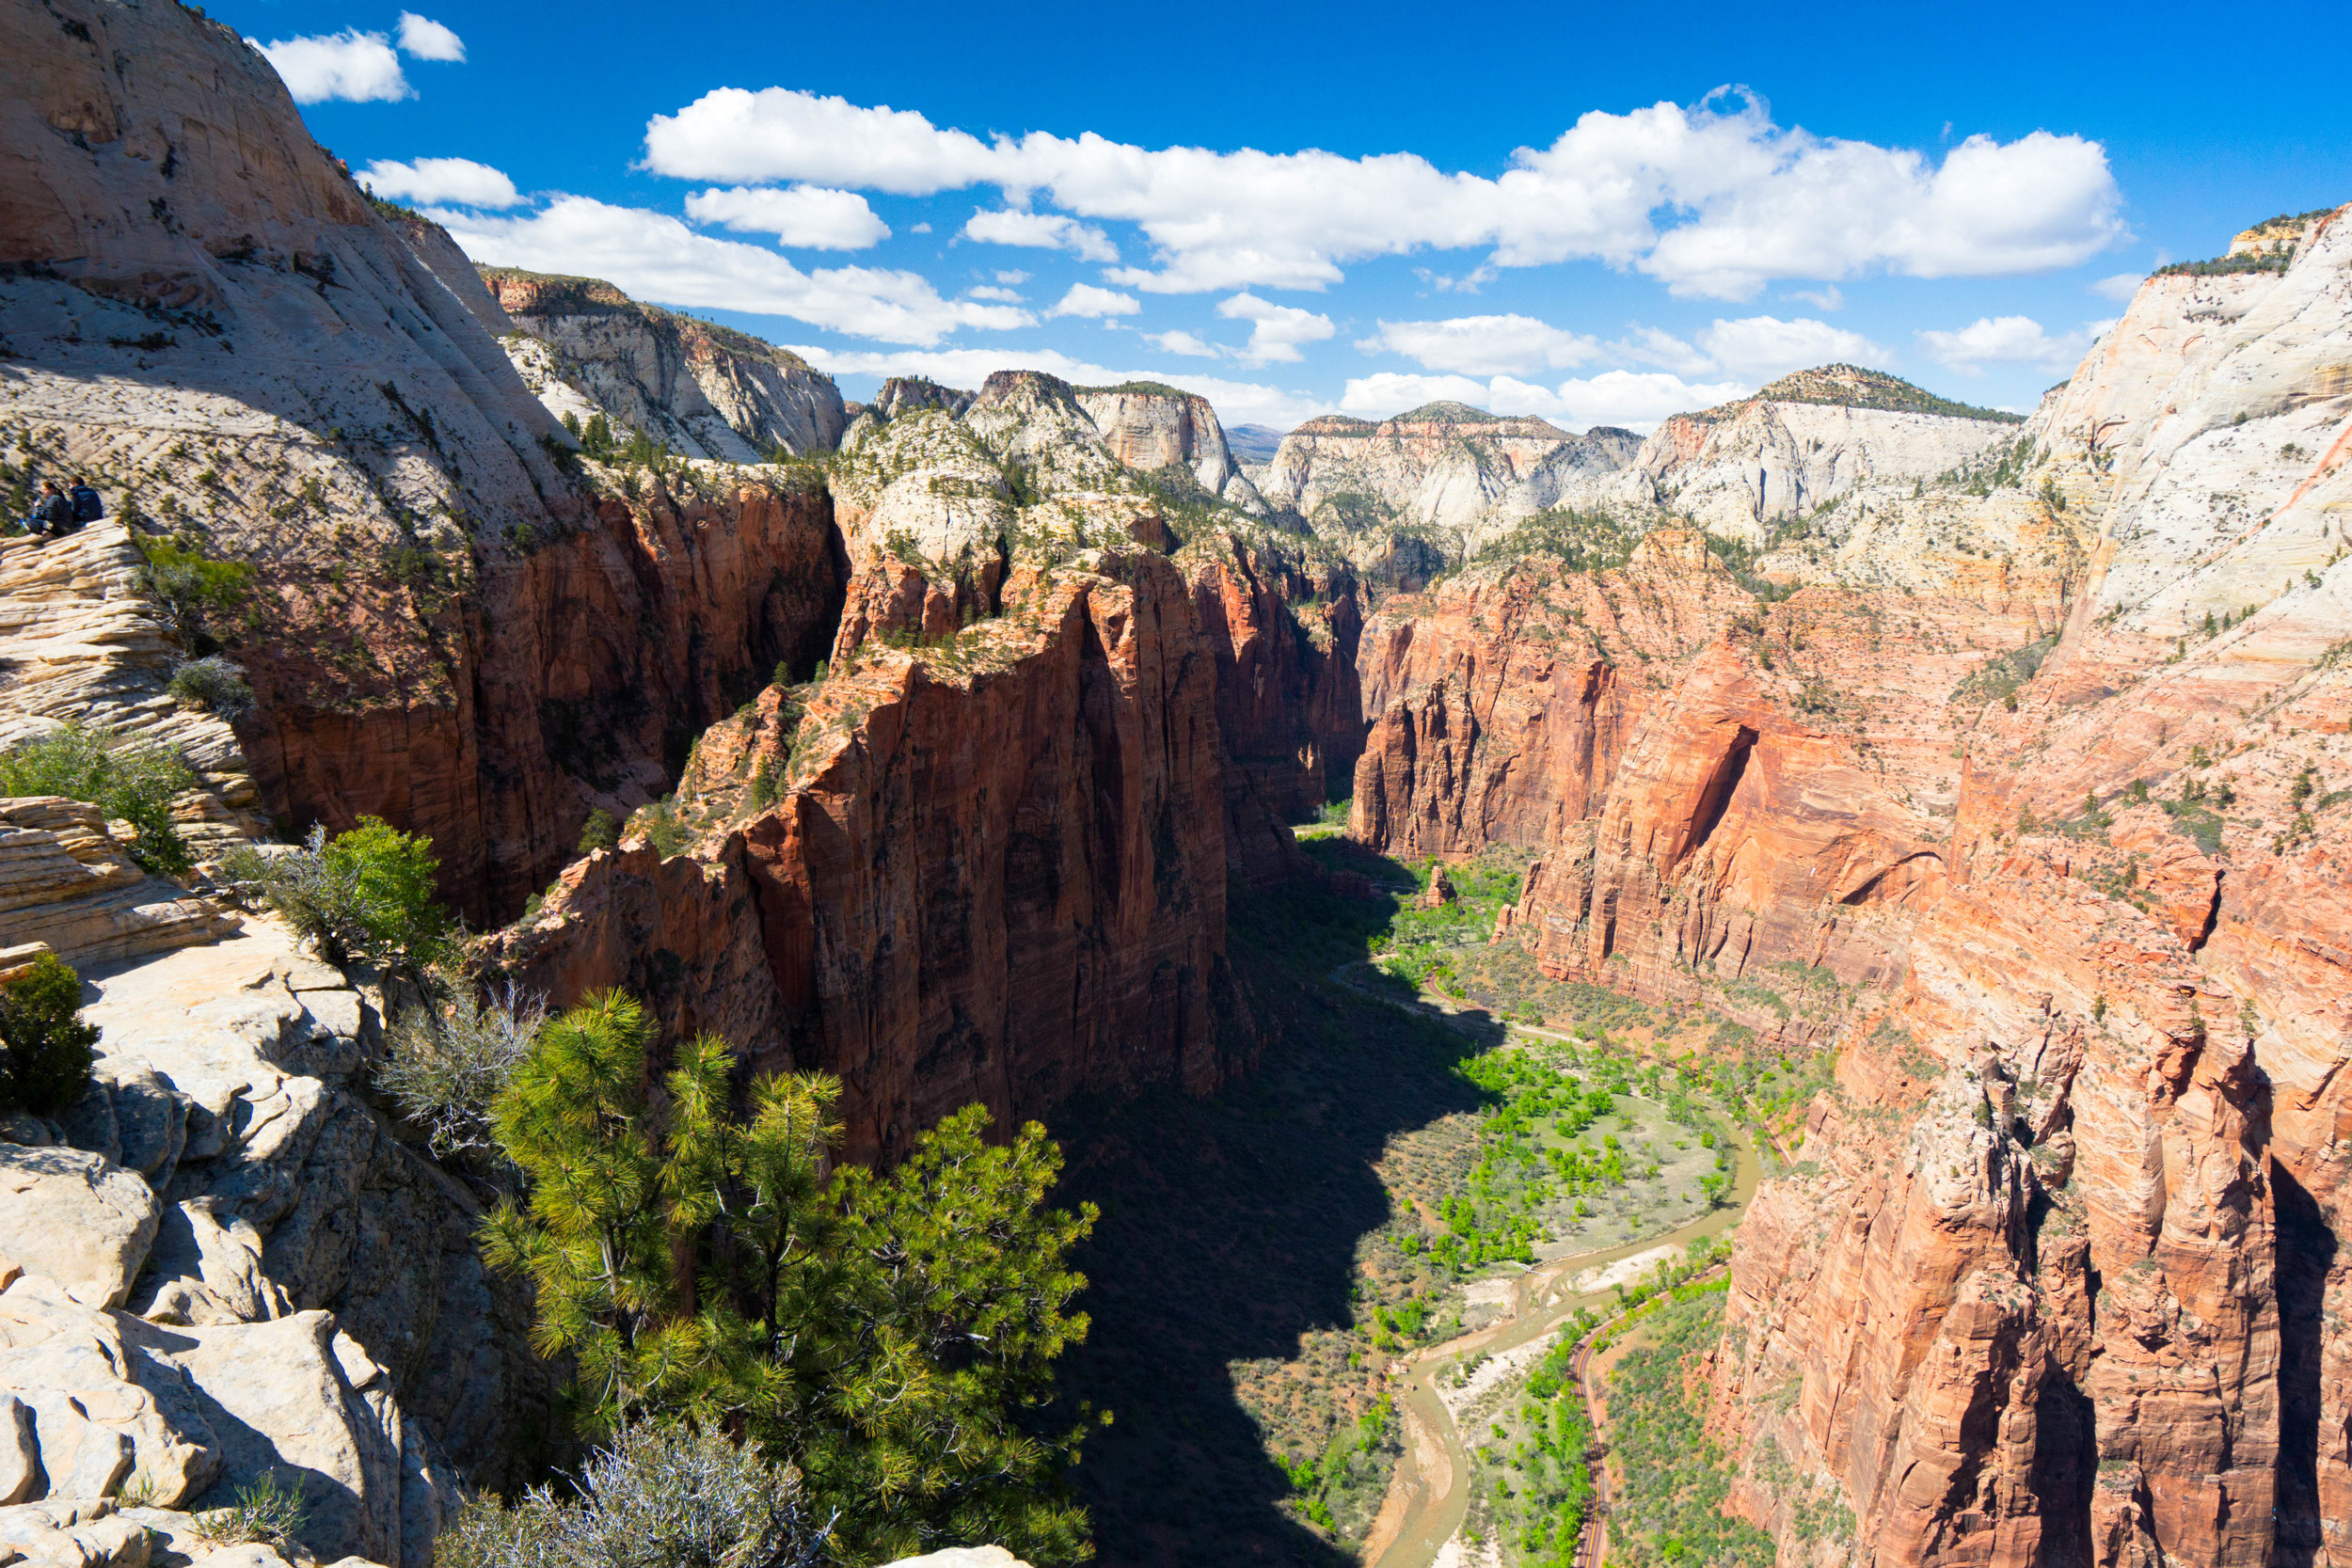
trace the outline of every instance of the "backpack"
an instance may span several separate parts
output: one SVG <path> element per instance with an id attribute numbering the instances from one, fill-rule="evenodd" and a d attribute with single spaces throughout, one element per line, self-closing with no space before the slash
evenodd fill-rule
<path id="1" fill-rule="evenodd" d="M 104 515 L 103 505 L 96 491 L 87 486 L 78 486 L 71 492 L 73 518 L 76 523 L 86 523 L 103 519 Z"/>

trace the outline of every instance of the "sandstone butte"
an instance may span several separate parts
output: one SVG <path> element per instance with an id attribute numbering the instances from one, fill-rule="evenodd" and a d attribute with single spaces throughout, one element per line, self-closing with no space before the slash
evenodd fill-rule
<path id="1" fill-rule="evenodd" d="M 5 433 L 30 461 L 97 473 L 119 518 L 59 546 L 0 546 L 0 738 L 84 715 L 168 740 L 199 773 L 178 811 L 204 854 L 281 825 L 382 816 L 435 838 L 451 898 L 493 934 L 485 960 L 556 998 L 626 984 L 675 1031 L 719 1030 L 758 1062 L 839 1072 L 853 1155 L 886 1159 L 940 1113 L 975 1098 L 1017 1119 L 1078 1090 L 1167 1078 L 1207 1091 L 1254 1062 L 1260 1029 L 1224 942 L 1228 884 L 1312 874 L 1284 826 L 1353 783 L 1350 834 L 1399 857 L 1453 859 L 1508 844 L 1538 857 L 1497 931 L 1557 977 L 1710 1005 L 1836 1064 L 1738 1235 L 1724 1338 L 1706 1365 L 1713 1427 L 1740 1469 L 1733 1501 L 1797 1563 L 2301 1563 L 2352 1561 L 2352 1259 L 2344 1248 L 2352 979 L 2352 230 L 2338 213 L 2244 243 L 2292 252 L 2281 271 L 2153 277 L 2077 373 L 2021 426 L 1836 366 L 1632 438 L 1438 404 L 1389 421 L 1313 420 L 1251 483 L 1200 398 L 1004 372 L 974 391 L 897 380 L 862 409 L 782 352 L 637 305 L 596 280 L 479 274 L 433 225 L 371 206 L 242 40 L 186 8 L 60 1 L 0 13 Z M 205 1553 L 185 1511 L 283 1462 L 331 1479 L 331 1539 L 355 1559 L 422 1568 L 464 1473 L 520 1471 L 553 1379 L 524 1344 L 528 1313 L 470 1251 L 473 1196 L 395 1134 L 355 1077 L 381 1034 L 383 992 L 132 863 L 89 810 L 44 797 L 0 807 L 0 947 L 45 940 L 94 977 L 99 1087 L 62 1119 L 10 1121 L 0 1162 L 0 1527 L 28 1558 L 113 1568 Z M 260 700 L 236 726 L 178 708 L 162 685 L 187 639 L 137 592 L 138 543 L 167 533 L 252 569 L 250 598 L 218 622 Z M 561 416 L 644 429 L 689 455 L 625 472 L 579 458 Z M 581 824 L 674 793 L 667 832 L 580 854 Z M 1794 971 L 1845 999 L 1832 1019 L 1759 1001 Z M 1825 1488 L 1851 1513 L 1851 1536 L 1806 1540 L 1793 1521 Z M 833 449 L 820 474 L 741 460 Z"/>

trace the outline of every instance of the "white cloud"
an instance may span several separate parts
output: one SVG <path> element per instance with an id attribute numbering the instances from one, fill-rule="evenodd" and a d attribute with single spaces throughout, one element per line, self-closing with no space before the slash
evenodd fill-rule
<path id="1" fill-rule="evenodd" d="M 398 45 L 401 51 L 416 58 L 432 61 L 461 63 L 466 59 L 465 46 L 457 34 L 448 26 L 413 12 L 404 12 L 400 14 Z"/>
<path id="2" fill-rule="evenodd" d="M 1351 158 L 1327 152 L 1132 147 L 1089 132 L 1072 139 L 1042 133 L 984 140 L 912 113 L 777 87 L 717 90 L 647 125 L 647 166 L 681 178 L 762 182 L 794 180 L 913 195 L 993 184 L 1020 210 L 1040 193 L 1075 218 L 1136 222 L 1152 244 L 1154 266 L 1114 272 L 1108 281 L 1162 293 L 1254 286 L 1318 290 L 1341 279 L 1346 262 L 1426 248 L 1491 247 L 1490 264 L 1526 267 L 1584 257 L 1644 270 L 1680 293 L 1745 300 L 1773 278 L 1834 280 L 1880 270 L 1922 277 L 2008 275 L 2077 263 L 2123 235 L 2119 193 L 2099 143 L 2039 131 L 2007 144 L 1974 135 L 1932 163 L 1925 154 L 1777 126 L 1761 101 L 1723 92 L 1689 108 L 1666 102 L 1625 114 L 1590 111 L 1545 149 L 1518 148 L 1498 178 L 1446 172 L 1408 151 Z M 1017 213 L 1037 232 L 1058 214 Z"/>
<path id="3" fill-rule="evenodd" d="M 1330 405 L 1300 392 L 1261 384 L 1225 380 L 1152 365 L 1107 367 L 1056 351 L 999 347 L 923 351 L 842 351 L 818 346 L 787 345 L 812 364 L 834 375 L 921 375 L 949 386 L 977 388 L 993 372 L 1018 369 L 1039 370 L 1081 386 L 1108 386 L 1135 380 L 1152 380 L 1176 386 L 1209 399 L 1221 423 L 1258 422 L 1287 429 Z"/>
<path id="4" fill-rule="evenodd" d="M 1791 371 L 1836 362 L 1883 365 L 1889 361 L 1888 351 L 1863 336 L 1807 317 L 1785 321 L 1768 315 L 1734 320 L 1718 319 L 1696 336 L 1698 344 L 1725 372 L 1760 383 Z"/>
<path id="5" fill-rule="evenodd" d="M 933 231 L 931 224 L 927 221 L 914 224 L 910 230 L 910 233 L 929 235 Z"/>
<path id="6" fill-rule="evenodd" d="M 1257 366 L 1271 362 L 1296 362 L 1302 358 L 1298 345 L 1330 339 L 1336 330 L 1328 317 L 1301 309 L 1276 305 L 1244 292 L 1218 304 L 1217 315 L 1230 319 L 1244 319 L 1254 323 L 1249 341 L 1238 354 L 1244 361 Z"/>
<path id="7" fill-rule="evenodd" d="M 1846 302 L 1842 292 L 1833 283 L 1819 290 L 1809 291 L 1793 291 L 1784 295 L 1785 299 L 1810 304 L 1822 310 L 1832 312 L 1841 309 Z"/>
<path id="8" fill-rule="evenodd" d="M 865 248 L 890 237 L 891 230 L 863 197 L 852 192 L 811 186 L 752 188 L 711 188 L 688 196 L 684 206 L 689 216 L 700 223 L 722 225 L 733 230 L 772 233 L 786 245 L 847 251 Z"/>
<path id="9" fill-rule="evenodd" d="M 1455 318 L 1431 322 L 1379 322 L 1379 335 L 1356 345 L 1365 352 L 1391 351 L 1406 356 L 1431 370 L 1479 374 L 1567 368 L 1596 358 L 1602 350 L 1594 338 L 1554 327 L 1535 318 L 1509 314 Z"/>
<path id="10" fill-rule="evenodd" d="M 977 212 L 961 231 L 963 237 L 977 241 L 1019 246 L 1070 250 L 1089 262 L 1117 262 L 1120 253 L 1102 230 L 1082 224 L 1071 217 L 1016 210 Z"/>
<path id="11" fill-rule="evenodd" d="M 1138 313 L 1141 309 L 1140 302 L 1133 296 L 1082 283 L 1073 285 L 1061 300 L 1046 313 L 1050 316 L 1069 316 L 1094 319 Z"/>
<path id="12" fill-rule="evenodd" d="M 384 35 L 348 29 L 337 34 L 294 38 L 263 43 L 250 38 L 246 41 L 268 59 L 298 103 L 336 101 L 359 102 L 394 102 L 413 96 L 394 50 Z"/>
<path id="13" fill-rule="evenodd" d="M 1980 375 L 1987 362 L 2022 363 L 2053 372 L 2071 370 L 2088 349 L 2096 333 L 2111 324 L 2101 323 L 2094 327 L 2053 339 L 2032 318 L 2019 315 L 1982 319 L 1956 331 L 1923 330 L 1917 335 L 1930 356 L 1963 375 Z"/>
<path id="14" fill-rule="evenodd" d="M 1172 330 L 1163 333 L 1143 335 L 1143 340 L 1168 353 L 1196 357 L 1219 357 L 1223 351 L 1190 332 L 1182 330 Z"/>
<path id="15" fill-rule="evenodd" d="M 1468 403 L 1499 414 L 1535 416 L 1576 431 L 1608 424 L 1646 433 L 1670 414 L 1698 410 L 1743 395 L 1751 388 L 1737 382 L 1693 383 L 1673 374 L 1616 370 L 1545 387 L 1500 374 L 1484 383 L 1460 375 L 1420 375 L 1385 372 L 1348 381 L 1341 404 L 1343 410 L 1367 418 L 1382 418 L 1439 399 Z"/>
<path id="16" fill-rule="evenodd" d="M 994 274 L 997 282 L 1003 285 L 1016 287 L 1028 281 L 1031 276 L 1028 272 L 1017 270 L 1000 270 Z"/>
<path id="17" fill-rule="evenodd" d="M 426 158 L 410 161 L 378 160 L 360 172 L 359 179 L 380 196 L 434 204 L 453 204 L 503 209 L 518 205 L 524 200 L 507 175 L 495 167 L 463 158 Z"/>
<path id="18" fill-rule="evenodd" d="M 700 234 L 668 214 L 611 205 L 584 197 L 559 196 L 543 211 L 508 217 L 485 217 L 448 209 L 433 213 L 476 262 L 600 277 L 640 298 L 678 306 L 699 306 L 782 315 L 849 334 L 896 342 L 932 344 L 960 328 L 1007 329 L 1035 325 L 1030 312 L 1008 306 L 942 298 L 930 280 L 910 272 L 855 266 L 804 273 L 783 256 L 758 245 Z"/>
<path id="19" fill-rule="evenodd" d="M 2097 280 L 2089 286 L 2090 292 L 2114 303 L 2129 304 L 2147 276 L 2139 273 L 2127 272 L 2107 277 Z"/>
<path id="20" fill-rule="evenodd" d="M 1015 290 L 996 286 L 981 285 L 966 290 L 967 297 L 1014 304 L 1022 303 L 1025 297 Z"/>
<path id="21" fill-rule="evenodd" d="M 1632 326 L 1626 337 L 1608 345 L 1609 352 L 1622 358 L 1658 366 L 1682 375 L 1696 375 L 1717 371 L 1716 362 L 1689 343 L 1659 328 Z"/>

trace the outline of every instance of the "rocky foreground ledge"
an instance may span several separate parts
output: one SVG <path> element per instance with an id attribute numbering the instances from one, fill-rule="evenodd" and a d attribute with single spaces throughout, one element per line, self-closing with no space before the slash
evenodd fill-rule
<path id="1" fill-rule="evenodd" d="M 461 1497 L 456 1477 L 504 1486 L 518 1425 L 547 1408 L 548 1378 L 520 1344 L 523 1316 L 485 1274 L 470 1243 L 476 1203 L 460 1185 L 399 1142 L 391 1127 L 347 1086 L 380 1027 L 380 998 L 365 982 L 308 956 L 275 920 L 248 919 L 227 938 L 86 969 L 86 1019 L 103 1030 L 90 1092 L 52 1121 L 19 1114 L 0 1125 L 0 1565 L 20 1559 L 80 1568 L 272 1567 L 270 1547 L 215 1540 L 202 1517 L 262 1478 L 300 1487 L 309 1508 L 303 1536 L 322 1559 L 428 1568 L 436 1529 Z"/>

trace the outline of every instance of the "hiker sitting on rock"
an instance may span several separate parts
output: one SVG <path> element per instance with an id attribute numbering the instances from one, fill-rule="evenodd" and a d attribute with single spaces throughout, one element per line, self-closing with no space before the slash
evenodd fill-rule
<path id="1" fill-rule="evenodd" d="M 87 476 L 75 475 L 69 494 L 75 528 L 103 519 L 104 515 L 103 504 L 97 491 L 89 485 Z"/>
<path id="2" fill-rule="evenodd" d="M 37 503 L 33 516 L 28 523 L 28 531 L 37 536 L 45 534 L 52 539 L 61 538 L 77 528 L 73 502 L 53 480 L 43 483 L 43 493 Z"/>

